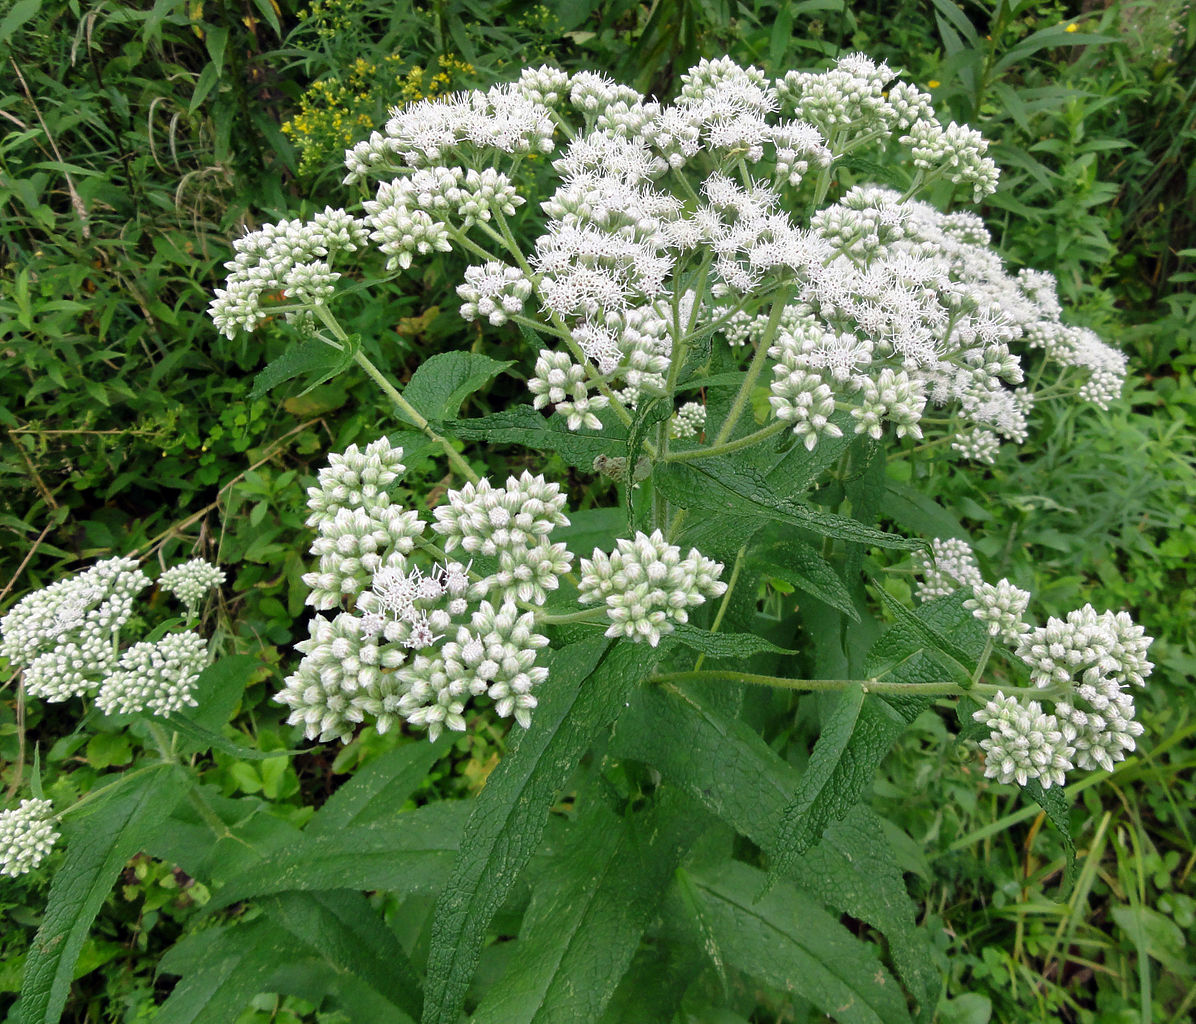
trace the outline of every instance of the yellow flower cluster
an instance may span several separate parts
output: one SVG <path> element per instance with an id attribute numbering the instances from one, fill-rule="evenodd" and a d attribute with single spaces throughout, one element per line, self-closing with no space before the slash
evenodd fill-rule
<path id="1" fill-rule="evenodd" d="M 390 108 L 452 91 L 463 86 L 474 74 L 474 66 L 452 55 L 440 56 L 435 69 L 410 64 L 398 53 L 387 56 L 377 63 L 358 57 L 340 76 L 331 76 L 313 83 L 300 98 L 300 109 L 281 129 L 301 151 L 300 172 L 306 174 L 321 169 L 366 136 L 385 119 Z"/>

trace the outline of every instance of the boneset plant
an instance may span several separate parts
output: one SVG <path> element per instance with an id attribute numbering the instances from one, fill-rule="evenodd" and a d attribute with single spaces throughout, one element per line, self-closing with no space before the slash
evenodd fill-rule
<path id="1" fill-rule="evenodd" d="M 516 83 L 408 106 L 346 156 L 347 183 L 362 189 L 362 205 L 265 226 L 242 237 L 210 311 L 221 332 L 290 329 L 296 344 L 258 378 L 261 391 L 298 376 L 313 384 L 357 365 L 391 398 L 399 423 L 370 444 L 331 454 L 310 494 L 309 636 L 277 697 L 309 739 L 349 741 L 363 727 L 424 731 L 432 744 L 402 744 L 343 787 L 297 836 L 249 843 L 230 870 L 177 841 L 155 840 L 155 851 L 210 874 L 213 907 L 243 910 L 186 940 L 162 966 L 183 976 L 159 1019 L 215 1019 L 257 992 L 296 985 L 279 962 L 307 964 L 303 987 L 369 1018 L 454 1023 L 468 1003 L 474 1021 L 710 1019 L 715 1011 L 889 1022 L 932 1017 L 942 986 L 930 935 L 916 924 L 894 853 L 866 799 L 871 778 L 907 724 L 931 707 L 957 708 L 963 741 L 978 742 L 986 777 L 1023 786 L 1071 843 L 1062 784 L 1072 769 L 1110 768 L 1135 746 L 1132 691 L 1150 674 L 1149 640 L 1125 613 L 1082 609 L 1038 628 L 1025 620 L 1031 596 L 1008 580 L 987 583 L 954 515 L 899 483 L 896 467 L 932 457 L 991 462 L 1000 446 L 1025 440 L 1037 402 L 1111 402 L 1125 378 L 1125 359 L 1089 331 L 1066 324 L 1049 274 L 1007 272 L 978 216 L 932 205 L 991 193 L 998 173 L 978 133 L 936 120 L 928 95 L 855 54 L 822 73 L 791 72 L 776 81 L 722 59 L 691 68 L 674 103 L 662 105 L 596 74 L 527 69 Z M 473 259 L 459 288 L 462 318 L 492 325 L 497 348 L 513 324 L 536 348 L 524 405 L 463 419 L 461 403 L 512 365 L 471 350 L 432 356 L 401 390 L 369 355 L 380 350 L 337 318 L 337 299 L 450 250 Z M 515 719 L 509 748 L 477 798 L 395 813 L 451 734 L 489 715 Z M 478 476 L 462 444 L 477 441 L 554 453 L 619 504 L 574 511 L 564 482 L 525 470 L 501 482 Z M 398 502 L 405 459 L 444 457 L 453 479 L 427 511 Z M 376 906 L 349 890 L 385 890 L 395 936 Z M 560 179 L 552 194 L 532 191 L 546 159 Z M 915 605 L 902 600 L 901 573 L 919 574 Z"/>

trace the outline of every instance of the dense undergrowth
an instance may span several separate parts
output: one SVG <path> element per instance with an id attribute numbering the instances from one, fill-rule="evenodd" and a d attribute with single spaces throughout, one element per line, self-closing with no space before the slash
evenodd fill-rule
<path id="1" fill-rule="evenodd" d="M 1114 772 L 1075 782 L 1078 882 L 1059 897 L 1064 849 L 1037 809 L 962 760 L 938 713 L 923 714 L 883 766 L 872 803 L 891 823 L 908 883 L 939 940 L 945 986 L 940 1021 L 1183 1021 L 1193 1011 L 1195 923 L 1191 679 L 1195 672 L 1196 440 L 1196 17 L 1185 3 L 949 3 L 731 3 L 697 0 L 396 5 L 353 0 L 120 3 L 18 0 L 0 6 L 0 52 L 13 77 L 0 106 L 6 133 L 0 144 L 0 565 L 0 608 L 92 559 L 133 553 L 169 564 L 196 553 L 226 566 L 231 580 L 205 614 L 219 647 L 261 663 L 241 698 L 235 741 L 263 752 L 299 745 L 273 695 L 303 631 L 304 492 L 327 453 L 374 439 L 384 406 L 365 378 L 347 374 L 302 394 L 253 398 L 255 377 L 285 346 L 266 332 L 233 342 L 216 333 L 204 311 L 241 229 L 348 201 L 339 152 L 368 134 L 391 104 L 513 78 L 526 63 L 603 70 L 647 92 L 663 90 L 699 58 L 725 54 L 774 74 L 859 49 L 906 71 L 945 110 L 989 136 L 1003 180 L 981 211 L 1009 263 L 1052 271 L 1075 318 L 1130 354 L 1131 382 L 1112 409 L 1043 408 L 1028 443 L 984 470 L 963 472 L 946 460 L 920 463 L 910 484 L 952 509 L 977 542 L 982 569 L 1034 591 L 1046 612 L 1060 614 L 1083 603 L 1130 611 L 1155 637 L 1156 676 L 1142 702 L 1148 742 Z M 140 854 L 129 861 L 84 948 L 66 1020 L 149 1020 L 172 984 L 155 965 L 209 895 L 169 862 Z M 84 732 L 57 706 L 26 699 L 10 684 L 0 705 L 0 759 L 10 796 L 38 769 L 47 795 L 67 803 L 136 757 L 141 739 L 98 719 Z M 458 254 L 395 278 L 391 290 L 353 296 L 345 316 L 375 363 L 401 382 L 467 332 L 480 353 L 482 333 L 459 319 L 455 291 L 467 261 Z M 365 730 L 350 745 L 260 761 L 217 752 L 201 769 L 222 796 L 259 797 L 261 812 L 300 826 L 353 771 L 407 740 Z M 18 992 L 26 947 L 39 924 L 49 865 L 0 889 L 0 999 Z M 501 729 L 464 733 L 407 799 L 464 796 L 479 790 L 506 745 Z M 244 1021 L 346 1019 L 296 996 L 260 996 Z M 601 504 L 608 481 L 520 454 L 567 483 L 572 508 Z M 432 460 L 415 459 L 404 480 L 404 497 L 422 507 L 445 489 Z M 500 353 L 489 333 L 483 353 L 531 365 L 535 349 L 510 325 Z M 933 509 L 910 504 L 900 524 L 927 537 L 942 535 Z M 476 445 L 464 454 L 480 471 L 511 470 L 507 451 Z M 475 416 L 503 408 L 516 389 L 512 382 L 469 400 Z"/>

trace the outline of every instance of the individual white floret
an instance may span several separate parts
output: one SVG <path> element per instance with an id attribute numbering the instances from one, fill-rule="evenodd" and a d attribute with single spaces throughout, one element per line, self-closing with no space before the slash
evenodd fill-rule
<path id="1" fill-rule="evenodd" d="M 203 600 L 211 590 L 222 585 L 227 577 L 223 570 L 201 558 L 195 558 L 183 563 L 172 567 L 161 574 L 158 579 L 159 586 L 171 594 L 186 606 L 190 615 L 194 615 Z"/>
<path id="2" fill-rule="evenodd" d="M 35 869 L 48 854 L 61 834 L 53 827 L 56 821 L 51 802 L 46 799 L 23 799 L 17 807 L 0 812 L 0 875 L 16 877 Z"/>
<path id="3" fill-rule="evenodd" d="M 983 582 L 973 584 L 973 597 L 964 602 L 964 607 L 971 610 L 975 618 L 984 623 L 990 636 L 994 638 L 999 637 L 1011 644 L 1017 644 L 1022 636 L 1030 628 L 1023 619 L 1031 594 L 1016 587 L 1007 579 L 1001 579 L 994 585 Z"/>
<path id="4" fill-rule="evenodd" d="M 719 579 L 724 566 L 702 556 L 695 548 L 683 559 L 680 548 L 667 542 L 660 530 L 648 535 L 637 533 L 634 539 L 620 539 L 610 556 L 596 548 L 591 559 L 582 559 L 579 601 L 584 604 L 603 602 L 610 623 L 606 636 L 623 636 L 657 646 L 661 637 L 673 631 L 675 623 L 688 622 L 688 609 L 725 592 L 726 584 Z"/>
<path id="5" fill-rule="evenodd" d="M 934 538 L 931 542 L 931 552 L 929 556 L 921 552 L 914 554 L 915 567 L 921 577 L 917 582 L 916 593 L 920 600 L 928 600 L 949 595 L 961 587 L 973 588 L 983 583 L 973 550 L 966 542 L 957 538 Z"/>
<path id="6" fill-rule="evenodd" d="M 128 714 L 146 711 L 159 716 L 166 716 L 197 705 L 192 691 L 208 660 L 207 641 L 196 632 L 167 633 L 157 642 L 140 642 L 133 645 L 122 654 L 115 671 L 106 677 L 97 696 L 97 706 L 106 714 Z"/>

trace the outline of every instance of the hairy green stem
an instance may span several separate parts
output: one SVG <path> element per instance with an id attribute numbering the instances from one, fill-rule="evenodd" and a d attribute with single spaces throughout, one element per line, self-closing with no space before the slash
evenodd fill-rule
<path id="1" fill-rule="evenodd" d="M 746 544 L 738 549 L 730 577 L 714 620 L 710 628 L 710 633 L 717 633 L 727 612 L 730 600 L 741 572 L 746 551 Z M 695 662 L 693 671 L 696 672 L 700 670 L 705 660 L 705 652 L 700 652 Z"/>
<path id="2" fill-rule="evenodd" d="M 756 444 L 787 429 L 789 424 L 783 421 L 775 421 L 769 425 L 739 439 L 708 447 L 692 449 L 670 453 L 663 461 L 670 462 L 693 461 L 730 453 Z"/>
<path id="3" fill-rule="evenodd" d="M 788 297 L 788 289 L 777 293 L 763 336 L 758 343 L 756 352 L 730 411 L 714 440 L 716 446 L 726 441 L 736 427 L 749 400 L 751 392 L 762 371 L 769 349 L 778 330 Z"/>
<path id="4" fill-rule="evenodd" d="M 1001 687 L 982 683 L 967 689 L 953 682 L 898 683 L 872 679 L 863 680 L 845 679 L 798 679 L 746 673 L 730 670 L 695 670 L 686 672 L 661 673 L 648 678 L 651 683 L 671 683 L 723 681 L 759 685 L 802 692 L 837 691 L 860 684 L 866 693 L 916 695 L 921 696 L 960 696 L 987 693 L 995 694 Z"/>

